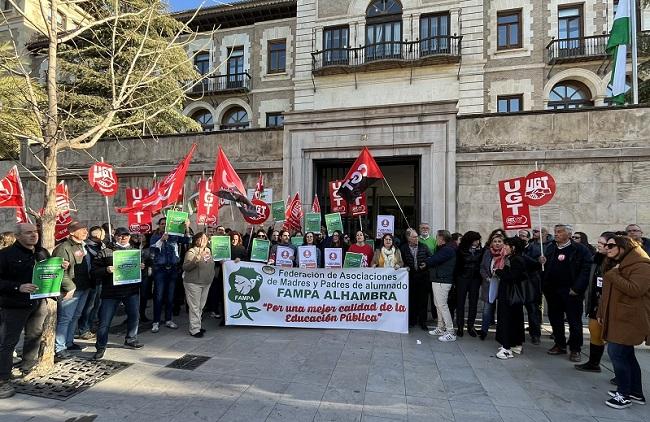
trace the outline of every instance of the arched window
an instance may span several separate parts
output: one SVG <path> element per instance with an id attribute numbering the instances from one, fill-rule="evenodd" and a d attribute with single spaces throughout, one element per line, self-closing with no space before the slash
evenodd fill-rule
<path id="1" fill-rule="evenodd" d="M 400 2 L 396 0 L 375 0 L 367 7 L 366 18 L 366 61 L 391 58 L 399 58 L 401 54 L 402 24 L 402 6 Z"/>
<path id="2" fill-rule="evenodd" d="M 613 104 L 612 97 L 612 88 L 611 84 L 608 84 L 606 91 L 604 103 L 608 105 L 612 105 Z M 626 78 L 624 91 L 626 95 L 631 89 L 631 85 L 632 83 L 630 79 Z"/>
<path id="3" fill-rule="evenodd" d="M 548 109 L 570 109 L 579 108 L 587 106 L 593 106 L 592 96 L 590 91 L 583 83 L 576 81 L 562 81 L 554 86 L 549 95 Z"/>
<path id="4" fill-rule="evenodd" d="M 201 109 L 192 114 L 191 118 L 202 125 L 203 131 L 209 131 L 214 129 L 214 123 L 212 114 L 207 110 Z"/>
<path id="5" fill-rule="evenodd" d="M 249 127 L 249 119 L 246 110 L 241 107 L 233 107 L 227 111 L 224 115 L 222 119 L 221 125 L 221 129 L 226 130 L 241 129 L 245 129 Z"/>

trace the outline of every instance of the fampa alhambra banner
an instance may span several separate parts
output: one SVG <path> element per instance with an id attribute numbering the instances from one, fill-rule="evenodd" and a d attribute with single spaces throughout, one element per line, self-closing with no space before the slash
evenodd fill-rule
<path id="1" fill-rule="evenodd" d="M 228 298 L 225 305 L 226 325 L 247 325 L 304 328 L 359 329 L 404 333 L 408 333 L 408 274 L 406 270 L 356 268 L 334 269 L 285 268 L 266 265 L 259 263 L 226 261 L 223 266 L 224 272 L 224 296 Z"/>

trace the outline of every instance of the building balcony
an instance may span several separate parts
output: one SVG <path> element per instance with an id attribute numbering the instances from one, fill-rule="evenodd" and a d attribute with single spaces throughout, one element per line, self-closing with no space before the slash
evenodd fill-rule
<path id="1" fill-rule="evenodd" d="M 415 66 L 423 66 L 439 64 L 456 63 L 460 61 L 461 36 L 439 36 L 415 41 L 402 41 L 382 42 L 353 48 L 351 47 L 333 48 L 312 52 L 312 73 L 317 76 L 348 73 L 362 71 L 368 71 Z"/>
<path id="2" fill-rule="evenodd" d="M 189 91 L 190 94 L 204 95 L 228 93 L 240 93 L 249 92 L 251 88 L 251 77 L 247 71 L 242 73 L 236 73 L 232 74 L 211 76 L 193 85 Z"/>
<path id="3" fill-rule="evenodd" d="M 609 38 L 609 34 L 592 36 L 562 39 L 554 39 L 546 46 L 547 54 L 547 61 L 549 65 L 587 61 L 600 60 L 604 59 L 607 55 L 605 50 Z"/>

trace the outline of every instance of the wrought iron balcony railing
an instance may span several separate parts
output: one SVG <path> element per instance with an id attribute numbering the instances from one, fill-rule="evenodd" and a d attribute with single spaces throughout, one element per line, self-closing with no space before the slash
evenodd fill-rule
<path id="1" fill-rule="evenodd" d="M 246 92 L 250 91 L 251 87 L 251 76 L 246 72 L 238 73 L 223 75 L 211 76 L 193 85 L 189 92 L 192 94 L 206 94 L 237 91 Z"/>
<path id="2" fill-rule="evenodd" d="M 548 64 L 554 64 L 570 62 L 588 61 L 601 59 L 607 55 L 605 49 L 609 38 L 609 34 L 563 39 L 554 39 L 546 46 Z"/>

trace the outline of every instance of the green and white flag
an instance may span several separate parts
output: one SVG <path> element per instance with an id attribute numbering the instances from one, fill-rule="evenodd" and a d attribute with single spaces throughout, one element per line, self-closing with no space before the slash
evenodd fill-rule
<path id="1" fill-rule="evenodd" d="M 630 12 L 628 0 L 623 0 L 618 3 L 615 13 L 615 17 L 606 48 L 607 53 L 611 56 L 613 66 L 610 84 L 612 95 L 612 103 L 620 105 L 625 104 L 626 81 L 626 67 L 627 47 L 630 42 Z"/>

